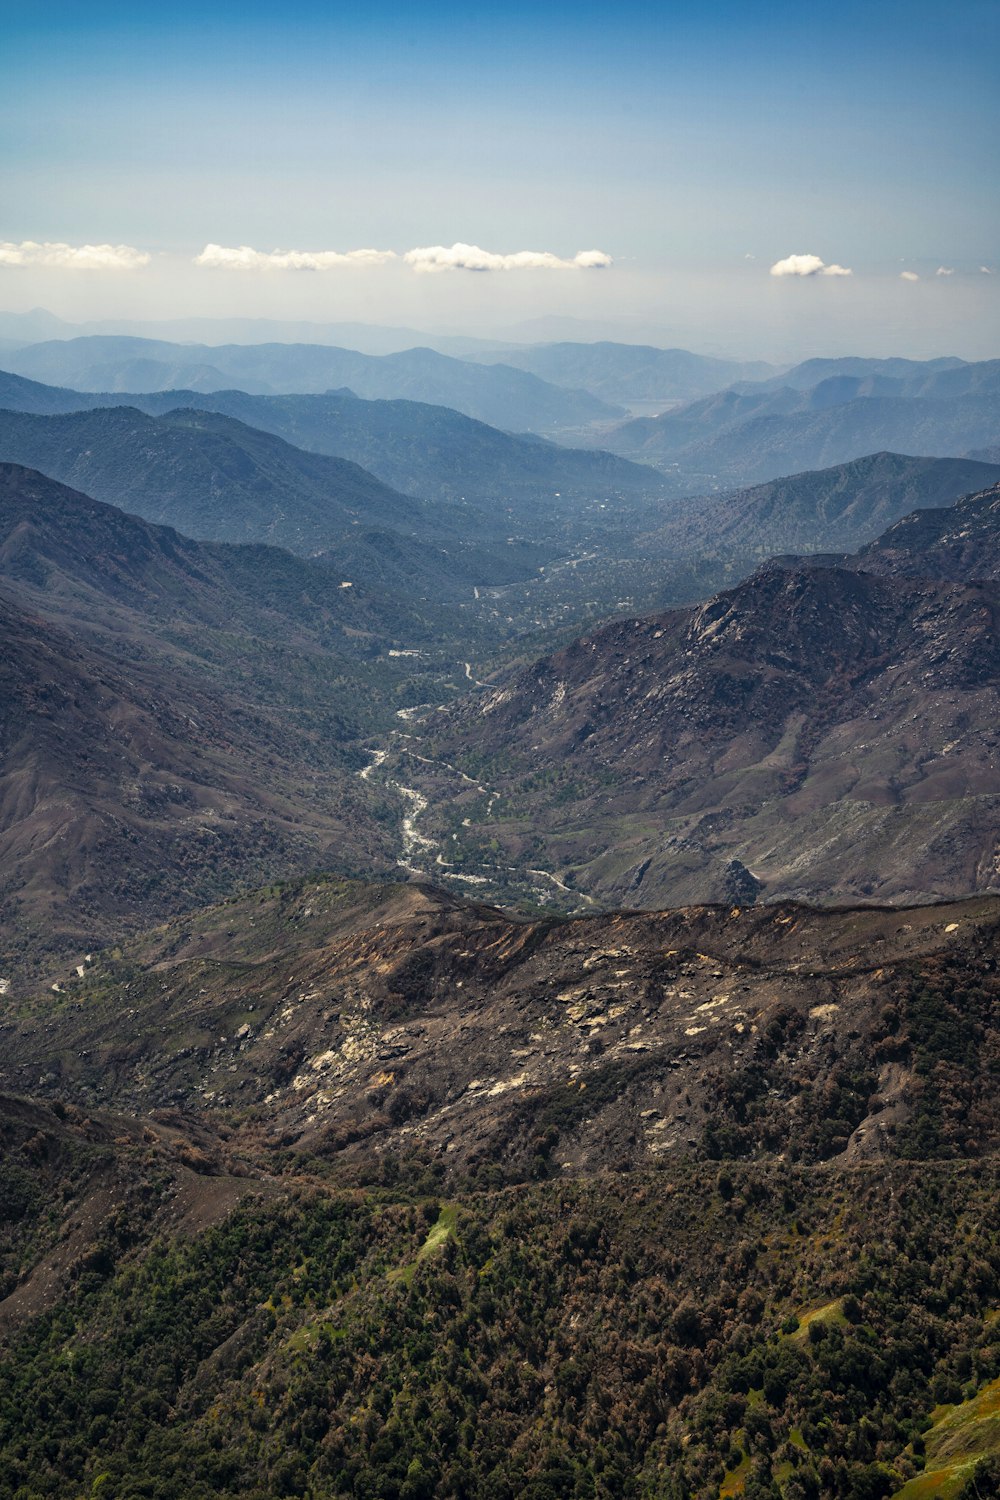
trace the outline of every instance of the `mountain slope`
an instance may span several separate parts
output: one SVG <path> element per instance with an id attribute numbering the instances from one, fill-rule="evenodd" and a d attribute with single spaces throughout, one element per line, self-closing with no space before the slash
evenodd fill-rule
<path id="1" fill-rule="evenodd" d="M 78 640 L 0 596 L 2 736 L 0 744 L 0 909 L 7 965 L 36 965 L 42 955 L 70 947 L 92 947 L 153 916 L 193 905 L 262 874 L 332 862 L 385 861 L 388 852 L 349 772 L 307 752 L 271 710 L 158 660 L 131 660 Z"/>
<path id="2" fill-rule="evenodd" d="M 0 411 L 0 460 L 42 470 L 53 478 L 159 523 L 172 525 L 192 536 L 225 541 L 266 541 L 308 553 L 330 546 L 346 529 L 360 522 L 411 532 L 430 529 L 427 507 L 395 492 L 357 466 L 343 460 L 304 453 L 275 438 L 219 415 L 178 411 L 155 419 L 128 407 L 43 416 Z"/>
<path id="3" fill-rule="evenodd" d="M 471 775 L 482 790 L 455 787 L 443 768 L 436 779 L 417 764 L 409 773 L 426 796 L 453 791 L 445 816 L 428 815 L 420 827 L 457 871 L 486 878 L 488 891 L 515 887 L 527 866 L 543 866 L 578 893 L 647 905 L 676 901 L 794 895 L 812 900 L 933 898 L 1000 886 L 1000 730 L 1000 599 L 993 585 L 882 578 L 832 567 L 770 567 L 697 609 L 610 624 L 483 694 L 427 720 L 427 753 Z"/>
<path id="4" fill-rule="evenodd" d="M 853 564 L 866 572 L 956 580 L 977 579 L 1000 581 L 1000 486 L 995 485 L 989 489 L 963 497 L 951 508 L 921 510 L 899 522 L 858 554 Z"/>
<path id="5" fill-rule="evenodd" d="M 235 626 L 258 638 L 298 632 L 300 638 L 360 659 L 413 640 L 442 646 L 452 633 L 475 638 L 475 626 L 453 611 L 442 591 L 441 568 L 455 562 L 444 554 L 435 564 L 433 606 L 421 602 L 418 595 L 366 585 L 357 578 L 345 589 L 343 574 L 351 553 L 344 547 L 310 561 L 273 547 L 200 542 L 96 500 L 15 464 L 0 464 L 0 573 L 46 614 L 73 609 L 76 624 L 97 626 L 108 608 L 120 609 L 134 631 L 149 623 L 170 628 L 174 642 L 184 640 L 195 654 L 207 643 L 203 628 L 225 632 Z M 407 540 L 407 564 L 419 584 L 428 589 L 431 581 L 420 572 L 426 550 Z M 350 534 L 356 550 L 362 549 L 371 535 L 360 528 Z M 381 555 L 387 553 L 385 534 L 376 534 Z"/>
<path id="6" fill-rule="evenodd" d="M 990 1493 L 978 1461 L 995 1453 L 997 1246 L 997 899 L 906 911 L 712 908 L 555 922 L 519 921 L 419 885 L 379 887 L 312 877 L 177 919 L 63 980 L 56 995 L 17 995 L 5 1008 L 2 1077 L 43 1097 L 0 1096 L 0 1485 L 57 1500 L 158 1491 L 206 1500 L 309 1492 L 321 1500 L 380 1491 L 497 1500 L 636 1496 L 710 1500 L 740 1488 L 850 1496 Z"/>
<path id="7" fill-rule="evenodd" d="M 961 455 L 988 446 L 997 427 L 1000 396 L 1000 361 L 943 369 L 902 380 L 878 377 L 831 376 L 806 389 L 766 383 L 739 387 L 652 418 L 641 418 L 602 434 L 602 444 L 637 460 L 677 467 L 685 484 L 698 474 L 719 484 L 752 484 L 803 469 L 826 467 L 881 450 Z"/>
<path id="8" fill-rule="evenodd" d="M 477 637 L 475 624 L 437 597 L 429 607 L 344 582 L 338 570 L 270 548 L 199 543 L 73 492 L 36 473 L 4 465 L 0 469 L 0 588 L 4 601 L 3 754 L 0 769 L 5 951 L 21 958 L 78 942 L 91 946 L 152 915 L 197 903 L 238 883 L 326 864 L 343 870 L 383 864 L 395 855 L 395 803 L 356 775 L 366 759 L 358 744 L 394 722 L 397 708 L 441 690 Z"/>
<path id="9" fill-rule="evenodd" d="M 507 433 L 446 408 L 413 401 L 363 400 L 344 390 L 320 395 L 262 396 L 231 390 L 205 393 L 183 390 L 137 394 L 90 394 L 46 386 L 0 371 L 0 408 L 42 414 L 128 405 L 155 417 L 180 409 L 219 412 L 308 451 L 349 459 L 404 493 L 438 500 L 509 506 L 523 525 L 541 503 L 545 513 L 566 511 L 581 499 L 603 502 L 616 496 L 655 497 L 665 488 L 658 471 L 603 452 L 569 448 Z"/>
<path id="10" fill-rule="evenodd" d="M 717 483 L 756 483 L 802 469 L 829 467 L 878 450 L 960 456 L 986 445 L 1000 421 L 1000 394 L 943 400 L 935 398 L 861 398 L 820 411 L 773 417 L 757 417 L 718 438 L 691 445 L 676 459 L 684 471 L 712 475 Z"/>
<path id="11" fill-rule="evenodd" d="M 544 514 L 561 514 L 583 499 L 605 501 L 616 496 L 643 498 L 657 496 L 664 488 L 662 476 L 654 470 L 608 453 L 571 448 L 507 433 L 446 408 L 415 401 L 362 400 L 345 391 L 317 395 L 254 396 L 233 390 L 204 395 L 178 391 L 130 398 L 142 409 L 153 412 L 180 404 L 223 412 L 305 449 L 349 458 L 404 493 L 457 502 L 508 506 L 522 525 L 540 503 Z"/>
<path id="12" fill-rule="evenodd" d="M 842 357 L 838 358 L 815 358 L 803 361 L 769 380 L 756 382 L 762 386 L 767 384 L 773 387 L 789 386 L 802 391 L 813 389 L 824 381 L 845 379 L 862 382 L 879 381 L 892 381 L 908 387 L 911 393 L 917 393 L 928 381 L 936 385 L 936 377 L 947 372 L 956 372 L 948 378 L 962 381 L 978 379 L 975 371 L 994 362 L 969 362 L 953 357 L 944 357 L 923 361 L 896 357 L 883 359 L 862 357 Z"/>
<path id="13" fill-rule="evenodd" d="M 914 910 L 815 910 L 794 905 L 617 914 L 557 922 L 520 919 L 424 885 L 375 885 L 316 878 L 267 889 L 176 919 L 60 982 L 76 1004 L 60 1020 L 58 1049 L 44 1040 L 45 1005 L 27 1006 L 5 1049 L 0 1086 L 15 1090 L 33 1083 L 41 1062 L 52 1072 L 45 1092 L 84 1094 L 100 1105 L 142 1114 L 177 1104 L 206 1120 L 236 1096 L 260 1146 L 291 1145 L 337 1161 L 341 1169 L 404 1147 L 418 1120 L 422 1145 L 454 1175 L 522 1179 L 532 1171 L 530 1145 L 555 1107 L 561 1108 L 560 1153 L 545 1172 L 583 1177 L 609 1168 L 717 1152 L 722 1129 L 739 1132 L 734 1085 L 710 1099 L 714 1080 L 764 1067 L 751 1126 L 745 1119 L 738 1154 L 816 1162 L 838 1156 L 856 1162 L 905 1154 L 920 1096 L 918 1058 L 905 1039 L 914 999 L 913 967 L 927 961 L 987 985 L 1000 927 L 1000 898 Z M 980 1091 L 976 1129 L 955 1101 L 938 1126 L 938 1141 L 957 1154 L 990 1155 L 1000 1145 L 1000 1111 L 977 1064 L 967 1059 L 968 1085 Z M 895 1067 L 850 1106 L 853 1118 L 817 1117 L 809 1108 L 838 1072 L 872 1072 L 872 1054 L 885 1038 L 887 1007 L 896 1009 Z M 762 1058 L 759 1037 L 777 1017 L 785 1060 Z M 120 1028 L 115 996 L 127 979 L 132 1010 L 127 1038 Z M 990 1055 L 998 1024 L 985 1004 L 978 1050 Z M 768 1093 L 783 1070 L 778 1103 Z"/>
<path id="14" fill-rule="evenodd" d="M 741 362 L 700 355 L 684 350 L 601 341 L 585 343 L 569 342 L 539 344 L 478 356 L 484 362 L 493 363 L 499 361 L 526 370 L 554 384 L 587 391 L 607 401 L 627 406 L 633 403 L 688 401 L 739 382 L 766 379 L 774 369 L 763 362 Z"/>
<path id="15" fill-rule="evenodd" d="M 184 388 L 206 391 L 236 387 L 260 394 L 285 392 L 318 393 L 345 386 L 368 398 L 405 398 L 446 406 L 504 429 L 541 432 L 580 427 L 621 414 L 619 409 L 587 393 L 553 386 L 525 371 L 502 365 L 480 365 L 422 348 L 379 357 L 323 345 L 285 344 L 200 346 L 113 336 L 93 336 L 34 345 L 11 353 L 6 365 L 17 374 L 84 391 L 162 390 Z"/>
<path id="16" fill-rule="evenodd" d="M 957 496 L 979 490 L 1000 477 L 1000 468 L 966 459 L 911 458 L 901 454 L 877 453 L 828 469 L 784 477 L 756 487 L 697 500 L 644 539 L 644 547 L 663 554 L 703 552 L 708 546 L 720 553 L 747 557 L 822 551 L 853 551 L 916 508 L 924 510 L 950 503 Z"/>

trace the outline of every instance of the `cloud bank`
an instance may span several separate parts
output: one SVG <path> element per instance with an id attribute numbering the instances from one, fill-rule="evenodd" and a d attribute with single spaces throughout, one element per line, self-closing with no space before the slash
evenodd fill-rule
<path id="1" fill-rule="evenodd" d="M 405 252 L 404 261 L 419 273 L 434 273 L 454 270 L 480 272 L 527 270 L 575 270 L 604 269 L 612 264 L 611 256 L 599 250 L 580 251 L 571 259 L 561 258 L 549 252 L 523 251 L 507 254 L 492 253 L 472 244 L 456 243 L 450 247 L 436 246 L 418 248 Z"/>
<path id="2" fill-rule="evenodd" d="M 835 263 L 826 264 L 820 257 L 813 254 L 793 254 L 773 264 L 770 269 L 770 275 L 777 278 L 796 277 L 806 278 L 821 275 L 827 277 L 847 277 L 853 274 L 852 270 Z"/>
<path id="3" fill-rule="evenodd" d="M 613 257 L 597 249 L 578 252 L 571 260 L 548 252 L 524 251 L 507 254 L 489 252 L 479 246 L 457 243 L 450 247 L 440 246 L 417 247 L 402 255 L 404 263 L 418 273 L 441 272 L 454 270 L 484 272 L 542 269 L 575 271 L 607 268 Z M 366 248 L 341 252 L 332 250 L 312 252 L 276 250 L 267 253 L 248 246 L 229 247 L 210 243 L 193 259 L 196 266 L 216 270 L 257 271 L 327 271 L 350 267 L 373 267 L 400 259 L 395 251 Z"/>
<path id="4" fill-rule="evenodd" d="M 348 267 L 370 266 L 379 265 L 395 259 L 395 252 L 365 248 L 345 252 L 329 251 L 310 252 L 286 251 L 261 252 L 248 246 L 225 247 L 210 242 L 194 259 L 194 265 L 211 269 L 255 271 L 286 270 L 321 272 Z"/>
<path id="5" fill-rule="evenodd" d="M 60 242 L 36 242 L 27 240 L 19 243 L 0 242 L 0 266 L 15 267 L 38 267 L 64 269 L 129 271 L 145 267 L 151 260 L 150 254 L 131 246 L 105 244 L 74 246 Z"/>
<path id="6" fill-rule="evenodd" d="M 900 278 L 908 282 L 916 282 L 920 279 L 918 274 L 911 271 L 905 270 L 900 273 Z"/>

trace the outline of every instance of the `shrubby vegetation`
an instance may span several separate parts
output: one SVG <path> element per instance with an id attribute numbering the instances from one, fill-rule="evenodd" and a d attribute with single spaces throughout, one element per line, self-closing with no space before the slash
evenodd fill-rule
<path id="1" fill-rule="evenodd" d="M 931 1409 L 965 1399 L 1000 1372 L 1000 1322 L 990 1316 L 1000 1290 L 995 1169 L 940 1164 L 812 1169 L 727 1163 L 582 1183 L 544 1183 L 449 1201 L 394 1189 L 336 1190 L 300 1177 L 277 1198 L 251 1198 L 221 1224 L 194 1238 L 145 1238 L 143 1205 L 126 1207 L 76 1269 L 71 1295 L 25 1327 L 0 1364 L 0 1492 L 17 1498 L 337 1496 L 505 1500 L 627 1496 L 685 1500 L 727 1494 L 879 1500 L 919 1473 Z M 418 1162 L 397 1164 L 402 1181 L 419 1181 Z"/>

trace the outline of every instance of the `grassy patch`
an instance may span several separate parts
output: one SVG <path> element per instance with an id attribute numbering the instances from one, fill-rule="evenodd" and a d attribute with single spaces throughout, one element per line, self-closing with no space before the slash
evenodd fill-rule
<path id="1" fill-rule="evenodd" d="M 980 1459 L 1000 1454 L 1000 1378 L 989 1383 L 972 1399 L 957 1405 L 940 1408 L 931 1427 L 925 1434 L 926 1465 L 924 1473 L 909 1481 L 892 1500 L 928 1500 L 931 1496 L 947 1500 L 958 1493 Z"/>
<path id="2" fill-rule="evenodd" d="M 429 1231 L 415 1258 L 405 1266 L 396 1268 L 388 1272 L 388 1280 L 399 1281 L 408 1286 L 412 1283 L 413 1278 L 419 1265 L 443 1246 L 449 1238 L 454 1237 L 458 1213 L 458 1208 L 454 1205 L 446 1205 L 441 1210 L 438 1218 Z"/>
<path id="3" fill-rule="evenodd" d="M 750 1467 L 750 1460 L 748 1455 L 744 1453 L 738 1466 L 725 1475 L 719 1493 L 719 1500 L 727 1500 L 731 1497 L 743 1494 Z"/>
<path id="4" fill-rule="evenodd" d="M 799 1314 L 799 1327 L 788 1336 L 799 1343 L 808 1338 L 809 1329 L 812 1324 L 842 1325 L 847 1322 L 843 1309 L 842 1298 Z"/>

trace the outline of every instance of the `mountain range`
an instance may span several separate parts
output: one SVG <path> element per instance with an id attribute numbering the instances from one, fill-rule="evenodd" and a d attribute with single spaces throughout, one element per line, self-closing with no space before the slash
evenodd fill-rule
<path id="1" fill-rule="evenodd" d="M 642 538 L 641 545 L 658 555 L 704 553 L 710 549 L 718 555 L 759 558 L 794 552 L 852 551 L 872 539 L 912 511 L 951 505 L 956 496 L 979 490 L 1000 479 L 1000 466 L 967 459 L 915 458 L 883 451 L 815 472 L 797 473 L 749 488 L 696 499 L 678 507 L 667 522 Z"/>
<path id="2" fill-rule="evenodd" d="M 606 401 L 628 407 L 693 400 L 742 381 L 760 381 L 774 376 L 774 367 L 762 362 L 740 362 L 701 355 L 682 349 L 665 349 L 642 345 L 602 341 L 590 343 L 571 342 L 543 343 L 477 355 L 484 364 L 502 362 L 527 371 L 557 386 L 585 390 Z"/>
<path id="3" fill-rule="evenodd" d="M 501 434 L 441 408 L 351 397 L 210 395 L 233 409 L 138 409 L 6 377 L 3 389 L 41 412 L 0 411 L 1 446 L 104 492 L 93 498 L 32 469 L 0 463 L 0 1302 L 0 1493 L 22 1500 L 272 1500 L 276 1496 L 482 1500 L 751 1500 L 985 1500 L 998 1470 L 997 1013 L 1000 942 L 1000 485 L 990 464 L 874 451 L 844 464 L 686 503 L 625 462 Z M 684 607 L 608 619 L 621 599 L 656 589 Z M 305 430 L 352 453 L 306 452 Z M 898 367 L 833 378 L 909 379 Z"/>
<path id="4" fill-rule="evenodd" d="M 94 394 L 47 386 L 0 371 L 0 410 L 38 415 L 67 414 L 126 405 L 156 417 L 178 410 L 218 412 L 309 452 L 349 459 L 393 487 L 422 498 L 487 506 L 491 514 L 501 502 L 522 526 L 538 518 L 540 505 L 546 518 L 578 519 L 580 499 L 592 506 L 623 500 L 658 499 L 667 487 L 658 471 L 603 452 L 566 448 L 540 439 L 509 434 L 448 409 L 419 402 L 362 400 L 342 391 L 319 396 L 252 396 L 239 391 Z M 11 431 L 20 435 L 30 429 L 13 423 Z"/>
<path id="5" fill-rule="evenodd" d="M 650 905 L 715 899 L 928 900 L 1000 885 L 998 743 L 1000 716 L 1000 597 L 989 577 L 996 555 L 997 487 L 963 501 L 958 520 L 939 510 L 925 533 L 920 512 L 894 529 L 910 547 L 897 574 L 893 534 L 845 567 L 843 558 L 769 564 L 737 587 L 693 609 L 613 623 L 426 720 L 423 753 L 440 764 L 438 770 L 407 760 L 407 745 L 400 746 L 401 764 L 434 809 L 421 827 L 448 867 L 508 893 L 529 864 L 547 869 L 566 899 Z M 459 767 L 475 784 L 455 786 L 447 767 Z M 867 556 L 876 557 L 879 574 L 863 571 Z"/>
<path id="6" fill-rule="evenodd" d="M 812 362 L 780 380 L 739 386 L 652 417 L 638 418 L 601 434 L 601 445 L 641 461 L 676 470 L 679 480 L 689 487 L 697 474 L 718 486 L 762 482 L 783 473 L 833 465 L 880 449 L 961 455 L 989 444 L 997 429 L 1000 361 L 935 368 L 917 367 L 904 374 L 826 374 L 827 362 Z M 819 375 L 814 385 L 796 383 Z"/>
<path id="7" fill-rule="evenodd" d="M 49 341 L 6 353 L 7 368 L 28 378 L 84 391 L 155 391 L 187 388 L 208 391 L 238 387 L 252 394 L 321 393 L 344 386 L 367 398 L 407 398 L 449 407 L 504 429 L 543 432 L 583 427 L 596 420 L 621 416 L 621 409 L 583 391 L 552 385 L 527 372 L 504 365 L 480 365 L 422 348 L 386 355 L 372 355 L 320 345 L 189 345 L 115 336 L 91 336 L 78 339 Z"/>

